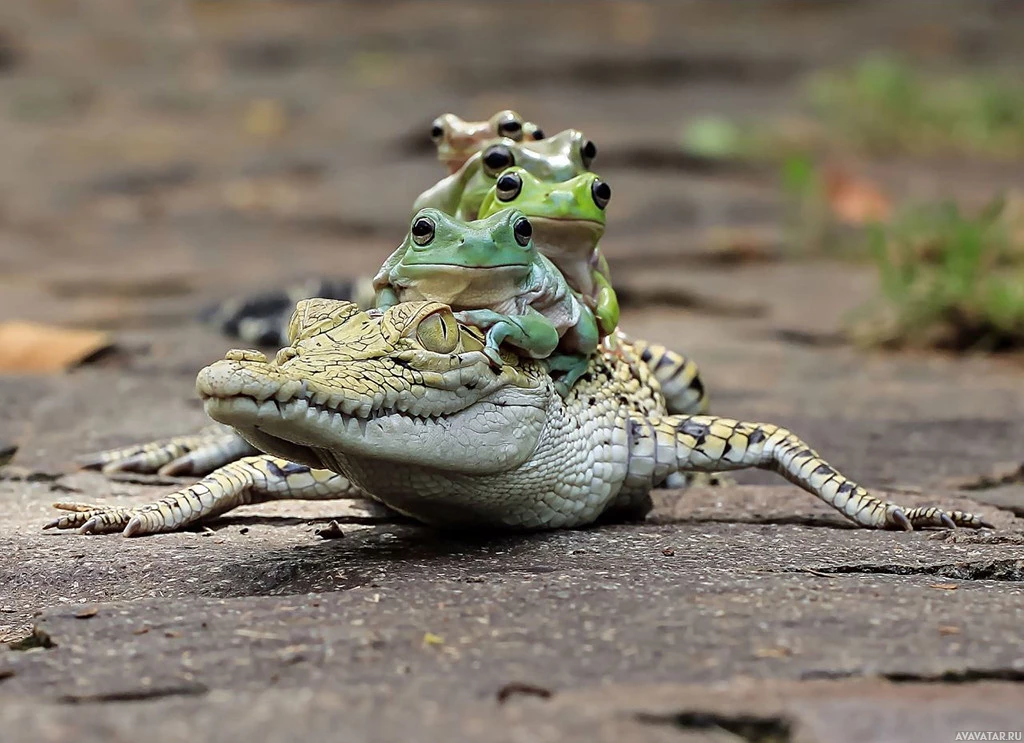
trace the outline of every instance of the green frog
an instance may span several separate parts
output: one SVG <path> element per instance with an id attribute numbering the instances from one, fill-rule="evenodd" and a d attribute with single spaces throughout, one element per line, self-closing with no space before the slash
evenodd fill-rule
<path id="1" fill-rule="evenodd" d="M 481 204 L 488 191 L 493 187 L 498 175 L 509 167 L 518 166 L 544 181 L 562 182 L 588 171 L 597 151 L 596 146 L 579 131 L 568 129 L 541 141 L 517 142 L 506 138 L 498 139 L 468 159 L 459 170 L 443 179 L 419 196 L 414 203 L 413 213 L 429 206 L 468 222 L 477 219 Z"/>
<path id="2" fill-rule="evenodd" d="M 604 233 L 606 221 L 605 210 L 611 199 L 611 188 L 594 173 L 584 173 L 561 183 L 543 181 L 522 168 L 514 167 L 504 171 L 484 198 L 478 214 L 482 219 L 504 209 L 516 208 L 526 215 L 533 226 L 533 240 L 539 252 L 552 261 L 565 277 L 571 288 L 582 295 L 595 314 L 602 336 L 612 336 L 618 324 L 619 310 L 617 298 L 611 285 L 608 265 L 597 244 Z"/>
<path id="3" fill-rule="evenodd" d="M 516 142 L 527 141 L 535 141 L 544 139 L 544 132 L 536 124 L 526 121 L 515 111 L 506 109 L 498 112 L 485 121 L 466 121 L 451 113 L 443 114 L 433 121 L 431 128 L 431 138 L 437 148 L 438 159 L 444 163 L 450 174 L 459 170 L 470 157 L 482 149 L 488 142 L 501 138 L 506 138 Z"/>
<path id="4" fill-rule="evenodd" d="M 374 279 L 375 305 L 382 310 L 404 301 L 441 301 L 452 307 L 458 321 L 478 327 L 486 333 L 485 355 L 497 368 L 504 364 L 498 349 L 505 342 L 532 358 L 547 359 L 552 371 L 564 372 L 561 383 L 566 391 L 585 370 L 601 339 L 594 315 L 552 262 L 536 250 L 531 221 L 518 209 L 501 209 L 485 219 L 465 222 L 432 208 L 424 208 L 415 215 L 404 243 L 388 258 Z"/>

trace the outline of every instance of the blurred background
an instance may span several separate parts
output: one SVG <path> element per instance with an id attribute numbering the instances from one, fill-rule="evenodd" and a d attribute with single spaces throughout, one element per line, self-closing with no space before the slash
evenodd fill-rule
<path id="1" fill-rule="evenodd" d="M 581 128 L 600 148 L 593 167 L 614 187 L 605 249 L 625 304 L 627 325 L 666 309 L 684 313 L 694 341 L 735 328 L 762 329 L 796 342 L 932 346 L 961 350 L 1011 350 L 1024 337 L 1019 190 L 1024 184 L 1024 6 L 1011 0 L 943 1 L 796 0 L 655 2 L 378 2 L 239 0 L 5 0 L 0 11 L 0 316 L 116 333 L 184 328 L 208 302 L 313 276 L 371 273 L 402 238 L 413 198 L 443 175 L 427 136 L 431 119 L 447 110 L 475 120 L 510 106 L 551 133 L 567 127 Z M 173 354 L 175 349 L 147 339 L 147 353 Z"/>

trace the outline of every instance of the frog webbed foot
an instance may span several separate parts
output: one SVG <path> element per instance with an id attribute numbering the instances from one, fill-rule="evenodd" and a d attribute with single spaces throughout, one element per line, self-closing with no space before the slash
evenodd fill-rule
<path id="1" fill-rule="evenodd" d="M 555 382 L 556 391 L 564 398 L 575 384 L 587 371 L 590 361 L 590 357 L 582 354 L 555 354 L 547 359 L 548 370 Z"/>
<path id="2" fill-rule="evenodd" d="M 492 310 L 472 310 L 455 313 L 455 317 L 458 322 L 476 327 L 486 331 L 484 353 L 494 368 L 501 368 L 505 362 L 501 357 L 499 349 L 502 341 L 510 335 L 508 327 L 511 323 L 508 317 Z"/>

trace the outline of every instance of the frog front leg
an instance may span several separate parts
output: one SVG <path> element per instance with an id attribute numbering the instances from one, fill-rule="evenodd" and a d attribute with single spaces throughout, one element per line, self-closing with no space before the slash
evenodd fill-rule
<path id="1" fill-rule="evenodd" d="M 596 290 L 594 313 L 602 336 L 611 336 L 614 332 L 618 325 L 620 312 L 616 293 L 607 278 L 599 271 L 595 270 L 592 275 Z"/>
<path id="2" fill-rule="evenodd" d="M 486 331 L 486 343 L 484 352 L 492 363 L 499 367 L 504 364 L 498 352 L 501 343 L 506 342 L 524 352 L 530 357 L 539 359 L 548 357 L 558 346 L 559 336 L 556 326 L 542 314 L 529 307 L 524 315 L 504 315 L 489 309 L 463 311 L 455 314 L 455 318 L 460 322 L 478 327 Z"/>
<path id="3" fill-rule="evenodd" d="M 387 285 L 377 290 L 376 292 L 373 306 L 377 309 L 386 310 L 399 303 L 399 298 L 393 286 Z"/>

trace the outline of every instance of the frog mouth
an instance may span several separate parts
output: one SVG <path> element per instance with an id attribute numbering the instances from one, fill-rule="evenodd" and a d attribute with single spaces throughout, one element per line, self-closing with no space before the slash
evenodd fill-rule
<path id="1" fill-rule="evenodd" d="M 582 239 L 589 238 L 595 241 L 600 238 L 605 229 L 605 224 L 599 221 L 569 217 L 558 217 L 527 215 L 534 228 L 534 239 L 546 242 L 568 236 L 577 236 Z"/>
<path id="2" fill-rule="evenodd" d="M 483 271 L 505 274 L 516 276 L 529 272 L 530 268 L 528 264 L 515 263 L 482 265 L 478 266 L 468 266 L 461 264 L 438 262 L 425 263 L 405 264 L 402 269 L 407 275 L 415 278 L 434 276 L 441 274 L 449 275 L 463 273 L 475 273 Z"/>
<path id="3" fill-rule="evenodd" d="M 588 253 L 595 247 L 604 233 L 605 225 L 599 221 L 573 218 L 540 217 L 529 215 L 528 217 L 534 229 L 533 238 L 538 249 L 546 255 L 580 255 Z"/>

